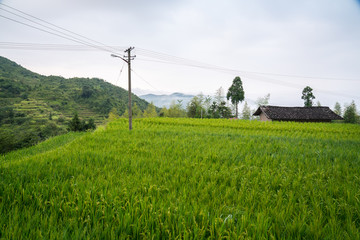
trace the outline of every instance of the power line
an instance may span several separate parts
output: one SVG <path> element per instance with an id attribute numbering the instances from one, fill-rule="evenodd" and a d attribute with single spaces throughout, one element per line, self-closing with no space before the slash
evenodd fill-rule
<path id="1" fill-rule="evenodd" d="M 33 51 L 31 50 L 40 51 L 102 51 L 104 50 L 97 48 L 92 47 L 94 46 L 80 45 L 58 44 L 50 44 L 30 43 L 26 43 L 4 42 L 0 42 L 0 49 L 15 49 L 28 50 Z M 126 49 L 125 47 L 121 46 L 106 46 L 109 48 L 115 49 L 119 51 L 122 51 Z"/>
<path id="2" fill-rule="evenodd" d="M 123 69 L 125 65 L 125 62 L 123 62 L 121 69 L 118 75 L 118 77 L 116 81 L 116 83 L 119 82 Z"/>
<path id="3" fill-rule="evenodd" d="M 74 39 L 76 42 L 80 42 L 83 44 L 94 47 L 99 48 L 105 51 L 117 53 L 117 49 L 107 48 L 109 47 L 102 43 L 84 36 L 56 25 L 44 20 L 27 13 L 24 12 L 18 9 L 12 7 L 3 3 L 0 3 L 0 5 L 2 5 L 6 7 L 24 15 L 27 16 L 25 17 L 10 11 L 2 8 L 2 10 L 34 23 L 56 32 Z M 41 22 L 43 22 L 41 23 L 35 21 L 28 18 L 27 17 L 33 18 L 34 19 Z M 95 43 L 101 46 L 97 46 L 93 43 Z M 50 26 L 47 26 L 43 24 L 42 23 L 49 25 Z M 7 18 L 10 20 L 15 20 L 13 19 Z M 18 21 L 16 21 L 19 23 L 24 24 Z M 61 31 L 57 30 L 60 29 Z M 69 40 L 71 39 L 66 38 Z"/>
<path id="4" fill-rule="evenodd" d="M 139 54 L 151 59 L 140 59 L 146 61 L 152 61 L 162 63 L 166 63 L 178 65 L 184 65 L 188 66 L 214 70 L 220 70 L 225 72 L 238 73 L 252 74 L 265 75 L 281 77 L 287 77 L 307 79 L 320 79 L 324 80 L 351 81 L 360 81 L 360 79 L 341 78 L 327 77 L 319 76 L 321 77 L 309 76 L 297 75 L 277 73 L 260 72 L 254 71 L 249 71 L 236 69 L 232 69 L 214 65 L 184 58 L 178 57 L 171 55 L 163 53 L 153 51 L 140 48 Z M 158 60 L 152 60 L 156 58 Z"/>
<path id="5" fill-rule="evenodd" d="M 7 7 L 16 11 L 26 16 L 22 16 L 18 14 L 2 8 L 0 9 L 9 13 L 26 20 L 31 23 L 28 23 L 9 17 L 2 15 L 0 17 L 4 18 L 6 19 L 44 32 L 50 34 L 84 45 L 104 51 L 112 53 L 118 53 L 118 49 L 109 48 L 108 46 L 99 42 L 83 36 L 55 25 L 46 21 L 9 6 L 2 3 L 0 5 Z M 37 22 L 38 21 L 42 22 L 51 26 L 47 26 L 41 23 Z M 29 17 L 34 19 L 27 18 Z M 93 44 L 97 43 L 98 45 Z"/>
<path id="6" fill-rule="evenodd" d="M 167 54 L 140 48 L 136 51 L 146 59 L 139 58 L 139 60 L 171 64 L 205 69 L 215 71 L 231 74 L 239 74 L 247 76 L 251 76 L 250 78 L 260 81 L 272 83 L 285 86 L 299 88 L 299 84 L 269 78 L 263 76 L 289 77 L 307 79 L 317 79 L 339 81 L 359 81 L 359 79 L 338 78 L 305 76 L 263 72 L 247 71 L 222 67 L 210 64 L 188 59 Z M 16 13 L 2 8 L 2 10 L 16 16 L 26 20 L 39 26 L 35 26 L 6 16 L 0 15 L 1 17 L 9 20 L 59 37 L 99 50 L 113 53 L 117 53 L 119 50 L 101 43 L 51 23 L 31 15 L 2 3 L 0 5 L 4 6 L 18 13 Z M 55 45 L 52 49 L 49 45 L 41 47 L 39 43 L 37 46 L 33 45 L 23 46 L 16 45 L 11 46 L 11 43 L 7 43 L 8 45 L 2 47 L 7 48 L 17 48 L 37 50 L 39 49 L 43 50 L 56 49 Z M 350 97 L 346 94 L 336 93 L 336 95 L 340 95 Z M 332 92 L 319 90 L 329 94 L 333 94 Z M 63 45 L 63 49 L 70 49 L 70 47 L 68 48 Z M 81 48 L 74 47 L 73 49 L 79 50 Z M 25 15 L 23 17 L 19 14 Z M 48 27 L 44 24 L 50 25 Z"/>
<path id="7" fill-rule="evenodd" d="M 147 81 L 140 75 L 132 69 L 130 70 L 135 73 L 140 79 L 146 83 L 155 90 L 160 91 L 160 90 L 155 87 Z"/>
<path id="8" fill-rule="evenodd" d="M 68 40 L 79 43 L 83 45 L 86 45 L 90 47 L 96 48 L 103 51 L 104 49 L 95 45 L 92 45 L 81 41 L 64 36 L 53 32 L 47 31 L 49 30 L 42 29 L 38 27 L 22 22 L 19 21 L 11 18 L 5 17 L 7 16 L 0 15 L 0 17 L 2 17 L 4 18 L 18 23 L 35 29 L 51 34 Z M 110 52 L 114 52 L 115 51 L 111 51 Z M 105 50 L 106 51 L 108 51 L 109 52 L 108 50 Z"/>

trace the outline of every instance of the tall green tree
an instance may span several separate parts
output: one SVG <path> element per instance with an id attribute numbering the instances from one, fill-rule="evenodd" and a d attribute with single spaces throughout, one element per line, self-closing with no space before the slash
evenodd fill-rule
<path id="1" fill-rule="evenodd" d="M 348 106 L 346 107 L 344 111 L 344 115 L 343 117 L 345 122 L 348 123 L 357 123 L 358 118 L 356 108 L 355 102 L 353 100 L 352 103 Z"/>
<path id="2" fill-rule="evenodd" d="M 187 116 L 191 118 L 201 118 L 203 113 L 204 114 L 205 114 L 205 110 L 203 107 L 203 97 L 200 95 L 196 96 L 194 96 L 188 104 L 187 107 Z"/>
<path id="3" fill-rule="evenodd" d="M 71 131 L 82 131 L 83 126 L 82 125 L 81 121 L 78 116 L 78 114 L 79 113 L 75 112 L 73 117 L 71 121 L 68 124 L 68 130 Z"/>
<path id="4" fill-rule="evenodd" d="M 233 83 L 230 87 L 227 93 L 227 100 L 231 99 L 232 104 L 234 104 L 236 110 L 235 117 L 238 117 L 238 103 L 243 101 L 244 99 L 244 92 L 241 79 L 238 75 L 233 81 Z"/>
<path id="5" fill-rule="evenodd" d="M 302 97 L 301 97 L 304 101 L 304 106 L 307 107 L 312 107 L 313 103 L 312 100 L 316 98 L 315 97 L 312 92 L 313 89 L 311 87 L 307 86 L 303 89 L 302 93 Z"/>

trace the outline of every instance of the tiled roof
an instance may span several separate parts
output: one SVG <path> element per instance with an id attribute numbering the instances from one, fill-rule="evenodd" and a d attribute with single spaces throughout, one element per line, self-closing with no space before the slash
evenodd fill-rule
<path id="1" fill-rule="evenodd" d="M 300 120 L 298 121 L 316 120 L 320 121 L 321 120 L 340 120 L 344 119 L 332 111 L 329 107 L 291 107 L 269 106 L 260 106 L 257 110 L 253 115 L 259 115 L 262 111 L 269 119 L 276 120 L 280 120 L 287 121 L 285 120 L 293 121 Z"/>

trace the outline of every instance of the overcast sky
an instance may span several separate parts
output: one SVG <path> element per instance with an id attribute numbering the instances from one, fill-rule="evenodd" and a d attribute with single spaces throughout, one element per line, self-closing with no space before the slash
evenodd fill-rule
<path id="1" fill-rule="evenodd" d="M 26 26 L 25 24 L 53 32 L 49 29 L 13 14 L 24 16 L 18 10 L 81 35 L 105 45 L 118 46 L 116 53 L 123 54 L 123 50 L 131 46 L 135 47 L 133 53 L 137 57 L 132 61 L 133 77 L 133 89 L 138 93 L 167 93 L 178 92 L 194 94 L 202 93 L 212 95 L 222 86 L 226 92 L 235 76 L 240 76 L 243 82 L 246 98 L 251 101 L 270 93 L 270 104 L 285 106 L 302 106 L 301 91 L 306 86 L 310 86 L 314 89 L 315 101 L 332 108 L 337 101 L 343 105 L 354 100 L 360 108 L 360 2 L 355 0 L 305 0 L 301 1 L 279 0 L 255 0 L 251 1 L 239 0 L 152 0 L 104 0 L 100 1 L 86 0 L 34 0 L 30 1 L 16 0 L 0 0 L 0 11 L 0 55 L 6 57 L 35 72 L 46 75 L 59 75 L 65 77 L 99 77 L 109 82 L 127 89 L 127 67 L 119 74 L 124 62 L 120 59 L 111 57 L 109 52 L 86 48 L 65 46 L 63 51 L 55 50 L 56 46 L 44 48 L 50 44 L 81 45 L 77 43 L 55 35 Z M 20 48 L 15 43 L 33 43 L 29 46 Z M 201 68 L 181 65 L 201 65 Z M 38 20 L 25 16 L 33 21 Z M 217 67 L 225 68 L 220 71 Z"/>

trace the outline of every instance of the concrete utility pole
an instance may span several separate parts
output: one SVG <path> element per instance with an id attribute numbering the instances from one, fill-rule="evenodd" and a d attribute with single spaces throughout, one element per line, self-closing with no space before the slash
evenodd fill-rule
<path id="1" fill-rule="evenodd" d="M 134 48 L 135 47 L 131 47 L 126 50 L 125 49 L 125 53 L 128 53 L 127 56 L 123 56 L 123 57 L 113 54 L 110 55 L 113 57 L 117 57 L 121 59 L 127 63 L 128 65 L 128 94 L 129 94 L 128 98 L 129 105 L 128 105 L 129 123 L 129 130 L 132 130 L 132 109 L 131 90 L 131 60 L 132 60 L 137 56 L 131 56 L 131 52 Z M 124 58 L 128 57 L 127 58 L 127 59 Z"/>

